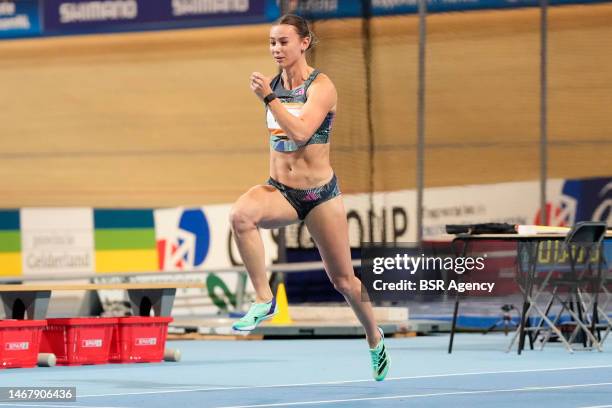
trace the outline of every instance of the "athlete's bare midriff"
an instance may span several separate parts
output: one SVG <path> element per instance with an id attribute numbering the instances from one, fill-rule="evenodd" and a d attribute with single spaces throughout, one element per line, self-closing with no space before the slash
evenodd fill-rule
<path id="1" fill-rule="evenodd" d="M 333 171 L 331 166 L 329 157 L 330 151 L 330 143 L 324 144 L 312 144 L 303 147 L 294 152 L 278 152 L 273 149 L 270 149 L 271 154 L 270 159 L 270 176 L 279 182 L 293 188 L 302 189 L 307 189 L 324 185 L 332 178 Z"/>
<path id="2" fill-rule="evenodd" d="M 295 151 L 277 151 L 271 145 L 270 152 L 270 176 L 277 181 L 289 187 L 300 189 L 308 189 L 323 186 L 332 179 L 333 174 L 333 170 L 330 163 L 330 144 L 328 139 L 328 143 L 317 143 L 307 144 L 300 147 Z M 320 75 L 314 79 L 313 83 L 318 83 L 324 75 Z M 337 106 L 333 106 L 329 113 L 335 114 Z M 308 97 L 311 89 L 307 89 L 306 96 Z M 303 85 L 299 85 L 292 88 L 295 89 Z M 309 74 L 313 73 L 314 69 Z M 283 90 L 286 90 L 283 85 Z"/>

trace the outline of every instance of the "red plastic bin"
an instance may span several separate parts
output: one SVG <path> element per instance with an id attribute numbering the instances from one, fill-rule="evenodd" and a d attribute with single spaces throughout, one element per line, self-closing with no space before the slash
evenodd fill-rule
<path id="1" fill-rule="evenodd" d="M 42 331 L 47 324 L 46 320 L 14 320 L 0 320 L 0 368 L 36 367 Z"/>
<path id="2" fill-rule="evenodd" d="M 111 348 L 111 362 L 118 363 L 159 362 L 163 360 L 168 328 L 168 324 L 173 321 L 173 317 L 139 317 L 135 316 L 118 318 L 118 322 L 113 338 L 113 344 Z"/>
<path id="3" fill-rule="evenodd" d="M 108 363 L 113 330 L 118 318 L 85 317 L 87 318 L 63 318 L 47 319 L 47 326 L 43 333 L 40 350 L 43 353 L 52 353 L 56 355 L 58 365 L 83 365 Z"/>

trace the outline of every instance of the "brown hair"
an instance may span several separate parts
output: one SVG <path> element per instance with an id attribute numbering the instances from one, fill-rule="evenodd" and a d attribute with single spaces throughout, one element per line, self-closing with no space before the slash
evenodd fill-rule
<path id="1" fill-rule="evenodd" d="M 300 16 L 293 14 L 285 14 L 278 19 L 276 23 L 278 25 L 282 24 L 289 25 L 293 26 L 300 38 L 309 38 L 310 40 L 307 50 L 310 50 L 318 41 L 313 32 L 311 31 L 307 20 Z"/>

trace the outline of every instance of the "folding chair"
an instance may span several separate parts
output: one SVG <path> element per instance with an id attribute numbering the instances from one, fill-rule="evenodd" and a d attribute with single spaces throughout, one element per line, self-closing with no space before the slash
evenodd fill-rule
<path id="1" fill-rule="evenodd" d="M 587 348 L 587 342 L 598 350 L 602 351 L 600 339 L 596 338 L 594 334 L 595 330 L 603 328 L 599 321 L 601 315 L 605 323 L 606 331 L 604 341 L 608 334 L 612 323 L 598 305 L 598 296 L 603 286 L 604 279 L 602 265 L 603 261 L 602 244 L 606 231 L 606 224 L 599 222 L 581 222 L 576 224 L 568 234 L 564 241 L 560 257 L 567 256 L 569 263 L 569 271 L 555 274 L 553 270 L 548 273 L 533 301 L 537 302 L 537 297 L 549 285 L 552 289 L 549 301 L 544 312 L 540 314 L 541 318 L 536 335 L 541 334 L 541 350 L 545 346 L 554 331 L 564 344 L 570 348 L 579 333 L 583 333 L 583 346 Z M 568 340 L 564 339 L 558 330 L 554 330 L 565 311 L 572 317 L 570 323 L 575 326 Z M 549 319 L 547 315 L 556 301 L 561 307 L 552 321 L 547 322 L 549 327 L 545 327 L 541 322 Z M 588 313 L 591 308 L 593 313 Z"/>
<path id="2" fill-rule="evenodd" d="M 592 324 L 597 321 L 599 314 L 603 315 L 606 322 L 606 337 L 610 330 L 610 325 L 607 317 L 597 305 L 597 295 L 603 284 L 603 277 L 601 271 L 601 262 L 598 262 L 598 271 L 593 275 L 588 255 L 594 250 L 598 252 L 601 258 L 602 242 L 606 232 L 606 223 L 592 222 L 580 222 L 573 227 L 565 238 L 555 263 L 560 263 L 565 254 L 569 260 L 569 271 L 561 273 L 554 268 L 550 270 L 542 277 L 538 277 L 537 258 L 541 243 L 544 239 L 527 242 L 522 252 L 526 267 L 522 267 L 524 277 L 519 284 L 525 298 L 523 333 L 517 330 L 509 346 L 507 352 L 511 350 L 514 343 L 519 338 L 519 353 L 524 341 L 524 336 L 528 334 L 531 343 L 534 337 L 542 336 L 540 340 L 542 349 L 554 333 L 570 353 L 574 351 L 571 344 L 580 329 L 593 345 L 601 351 L 600 343 L 592 334 L 594 330 L 589 330 L 588 325 L 592 328 L 602 328 Z M 557 324 L 565 310 L 569 313 L 576 327 L 568 340 L 563 335 Z M 589 292 L 582 289 L 590 284 L 593 289 L 593 313 L 592 318 L 586 311 L 586 304 L 582 296 Z M 543 310 L 538 303 L 539 298 L 546 294 L 545 290 L 551 288 L 550 297 Z M 535 326 L 525 327 L 532 311 L 539 317 L 539 321 Z M 556 301 L 561 307 L 561 309 L 552 320 L 548 316 Z M 578 270 L 578 264 L 581 249 L 586 261 L 585 268 Z M 564 298 L 563 288 L 567 289 L 569 296 Z"/>

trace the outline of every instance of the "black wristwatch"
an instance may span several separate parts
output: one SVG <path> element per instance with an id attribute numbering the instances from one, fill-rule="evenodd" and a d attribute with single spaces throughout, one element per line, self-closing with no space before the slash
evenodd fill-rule
<path id="1" fill-rule="evenodd" d="M 266 106 L 272 101 L 277 98 L 277 95 L 273 92 L 271 92 L 271 93 L 264 97 L 263 100 Z"/>

